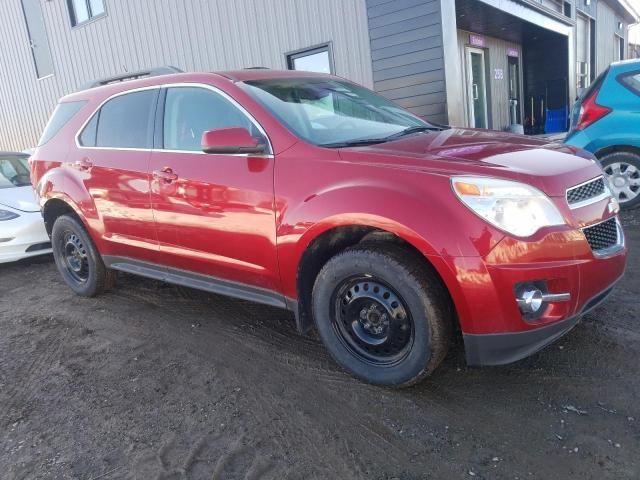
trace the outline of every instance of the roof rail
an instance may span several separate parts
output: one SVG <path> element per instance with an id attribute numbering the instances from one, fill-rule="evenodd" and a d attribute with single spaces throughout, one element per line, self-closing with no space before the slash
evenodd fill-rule
<path id="1" fill-rule="evenodd" d="M 115 83 L 146 77 L 151 77 L 179 73 L 183 73 L 182 69 L 172 66 L 164 66 L 133 72 L 129 72 L 119 75 L 96 80 L 83 86 L 80 90 L 85 90 Z"/>
<path id="2" fill-rule="evenodd" d="M 265 70 L 270 69 L 269 67 L 259 66 L 252 66 L 250 67 L 245 67 L 244 70 Z"/>

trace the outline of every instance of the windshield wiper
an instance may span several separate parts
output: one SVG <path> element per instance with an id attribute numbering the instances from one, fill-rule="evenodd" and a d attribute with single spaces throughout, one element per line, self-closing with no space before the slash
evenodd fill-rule
<path id="1" fill-rule="evenodd" d="M 333 143 L 319 144 L 319 146 L 327 148 L 341 148 L 359 146 L 364 146 L 376 144 L 385 142 L 388 138 L 372 138 L 368 139 L 361 139 L 348 141 L 338 142 Z"/>
<path id="2" fill-rule="evenodd" d="M 384 138 L 385 141 L 393 140 L 408 135 L 415 133 L 418 133 L 426 131 L 441 131 L 443 128 L 432 126 L 412 126 Z"/>
<path id="3" fill-rule="evenodd" d="M 379 138 L 359 139 L 341 142 L 322 144 L 318 146 L 329 148 L 341 148 L 357 146 L 364 146 L 382 143 L 396 139 L 413 133 L 417 133 L 425 131 L 440 131 L 444 128 L 432 126 L 411 126 L 389 136 Z"/>

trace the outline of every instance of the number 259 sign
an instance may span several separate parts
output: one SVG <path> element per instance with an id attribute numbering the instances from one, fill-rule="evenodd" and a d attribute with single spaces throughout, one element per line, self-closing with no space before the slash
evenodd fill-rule
<path id="1" fill-rule="evenodd" d="M 504 70 L 502 69 L 494 69 L 494 79 L 499 80 L 505 79 L 504 78 Z"/>

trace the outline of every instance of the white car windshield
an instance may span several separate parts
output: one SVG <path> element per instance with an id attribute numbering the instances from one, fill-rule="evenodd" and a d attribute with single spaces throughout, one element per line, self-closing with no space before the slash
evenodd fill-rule
<path id="1" fill-rule="evenodd" d="M 440 128 L 428 123 L 384 98 L 365 88 L 349 82 L 328 78 L 310 78 L 309 77 L 248 81 L 240 85 L 281 121 L 285 126 L 297 136 L 316 145 L 330 147 L 338 147 L 383 142 L 406 134 L 429 130 L 439 130 Z"/>
<path id="2" fill-rule="evenodd" d="M 27 157 L 17 156 L 0 156 L 0 189 L 27 186 L 31 185 L 30 176 Z"/>

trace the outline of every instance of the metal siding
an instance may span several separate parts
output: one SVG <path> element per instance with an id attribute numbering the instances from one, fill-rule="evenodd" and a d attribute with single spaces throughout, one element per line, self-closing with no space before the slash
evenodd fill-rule
<path id="1" fill-rule="evenodd" d="M 596 75 L 608 67 L 608 65 L 616 60 L 614 46 L 614 35 L 616 34 L 625 39 L 626 46 L 626 39 L 627 25 L 621 16 L 616 13 L 613 9 L 603 1 L 599 1 L 597 5 L 596 30 Z M 618 21 L 623 23 L 623 28 L 618 30 L 617 25 Z"/>
<path id="2" fill-rule="evenodd" d="M 105 0 L 107 15 L 75 28 L 71 26 L 66 0 L 41 1 L 53 59 L 55 76 L 40 80 L 36 79 L 24 18 L 19 0 L 4 0 L 0 20 L 0 149 L 18 150 L 34 146 L 59 97 L 72 92 L 94 79 L 155 66 L 171 64 L 188 71 L 210 71 L 259 66 L 281 69 L 286 68 L 285 53 L 327 42 L 332 42 L 336 74 L 372 88 L 373 80 L 366 3 L 362 0 Z M 419 3 L 415 0 L 401 0 L 408 5 Z"/>
<path id="3" fill-rule="evenodd" d="M 447 103 L 444 76 L 444 58 L 442 46 L 442 33 L 440 9 L 440 0 L 397 0 L 391 1 L 367 0 L 374 86 L 376 90 L 410 110 L 414 113 L 436 122 L 447 123 Z"/>

